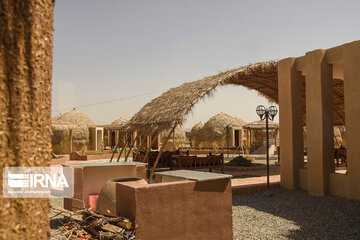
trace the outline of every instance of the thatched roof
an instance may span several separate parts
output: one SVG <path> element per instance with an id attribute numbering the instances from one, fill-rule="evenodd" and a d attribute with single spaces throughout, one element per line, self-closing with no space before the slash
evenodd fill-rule
<path id="1" fill-rule="evenodd" d="M 58 118 L 62 116 L 61 112 L 60 114 L 53 117 L 52 118 L 52 122 L 54 122 L 58 120 Z"/>
<path id="2" fill-rule="evenodd" d="M 237 118 L 221 112 L 208 120 L 201 129 L 197 131 L 196 136 L 195 134 L 193 135 L 197 140 L 207 142 L 222 141 L 226 133 L 226 129 L 224 128 L 224 124 L 227 125 L 231 123 L 234 127 L 241 128 L 247 123 L 241 119 Z"/>
<path id="3" fill-rule="evenodd" d="M 192 138 L 197 136 L 199 131 L 203 128 L 204 124 L 204 123 L 200 121 L 201 122 L 196 123 L 192 128 L 189 134 L 189 138 Z"/>
<path id="4" fill-rule="evenodd" d="M 278 103 L 278 76 L 277 61 L 268 61 L 244 66 L 224 72 L 192 82 L 186 83 L 178 87 L 169 90 L 147 104 L 137 113 L 133 117 L 129 122 L 128 127 L 129 131 L 137 130 L 145 134 L 150 134 L 154 132 L 158 132 L 171 127 L 175 124 L 183 123 L 186 117 L 191 111 L 193 107 L 199 100 L 212 93 L 215 88 L 222 85 L 232 84 L 241 85 L 257 91 L 261 95 L 273 102 Z M 334 125 L 344 125 L 344 84 L 343 80 L 334 79 L 333 83 L 334 89 L 333 100 L 334 104 L 333 119 Z M 303 86 L 305 87 L 305 78 L 303 78 Z M 303 90 L 305 99 L 305 88 Z"/>
<path id="5" fill-rule="evenodd" d="M 79 111 L 74 108 L 72 111 L 71 111 L 55 117 L 51 120 L 53 120 L 53 123 L 63 124 L 64 125 L 75 125 L 92 127 L 95 126 L 95 125 L 91 119 L 85 114 Z"/>
<path id="6" fill-rule="evenodd" d="M 186 141 L 186 134 L 182 126 L 178 124 L 174 131 L 175 144 L 176 143 L 183 143 L 183 145 Z M 168 135 L 170 131 L 170 129 L 164 130 L 166 131 L 161 132 L 161 137 L 163 143 L 165 139 Z M 172 143 L 173 141 L 173 135 L 171 135 L 171 136 L 168 141 L 168 142 Z"/>
<path id="7" fill-rule="evenodd" d="M 122 123 L 125 122 L 127 124 L 129 120 L 128 120 L 124 118 L 121 117 L 111 123 L 106 125 L 103 125 L 104 129 L 121 129 L 119 130 L 123 129 Z"/>
<path id="8" fill-rule="evenodd" d="M 243 126 L 244 129 L 256 129 L 254 130 L 266 129 L 266 122 L 265 120 L 257 121 L 251 122 Z M 279 128 L 278 124 L 274 122 L 269 120 L 268 123 L 269 130 L 270 129 L 277 129 Z"/>
<path id="9" fill-rule="evenodd" d="M 277 61 L 270 61 L 261 63 L 253 64 L 224 72 L 192 82 L 186 83 L 178 87 L 170 89 L 159 97 L 154 99 L 143 107 L 139 112 L 135 114 L 129 122 L 129 131 L 137 130 L 148 134 L 152 131 L 160 131 L 171 127 L 176 123 L 182 123 L 195 104 L 204 97 L 212 93 L 217 86 L 229 84 L 235 84 L 242 85 L 251 89 L 256 89 L 265 97 L 272 101 L 277 101 Z M 265 86 L 272 86 L 270 89 Z"/>
<path id="10" fill-rule="evenodd" d="M 344 141 L 346 137 L 345 135 L 346 131 L 345 126 L 334 126 L 334 145 L 335 147 L 339 147 L 344 144 Z"/>
<path id="11" fill-rule="evenodd" d="M 53 135 L 52 136 L 52 144 L 54 145 L 58 144 L 65 139 L 65 140 L 69 138 L 69 130 L 72 129 L 72 135 L 73 143 L 78 144 L 85 144 L 89 142 L 90 138 L 89 127 L 94 127 L 95 125 L 89 117 L 83 113 L 75 109 L 67 113 L 56 116 L 52 118 L 52 124 L 51 126 Z"/>
<path id="12" fill-rule="evenodd" d="M 55 145 L 59 144 L 63 140 L 67 141 L 69 138 L 69 131 L 71 128 L 72 132 L 72 137 L 73 143 L 78 144 L 84 144 L 88 143 L 90 139 L 89 140 L 90 136 L 89 127 L 85 125 L 80 126 L 78 125 L 70 125 L 56 124 L 57 123 L 51 125 L 53 135 L 52 136 L 52 144 Z"/>

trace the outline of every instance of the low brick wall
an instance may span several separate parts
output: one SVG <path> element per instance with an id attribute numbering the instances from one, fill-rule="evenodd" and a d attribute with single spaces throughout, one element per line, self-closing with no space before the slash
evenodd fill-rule
<path id="1" fill-rule="evenodd" d="M 136 239 L 143 240 L 157 240 L 161 239 L 184 240 L 216 239 L 227 240 L 233 239 L 232 226 L 232 203 L 231 186 L 229 178 L 228 179 L 198 182 L 188 180 L 144 185 L 132 182 L 117 183 L 116 189 L 118 197 L 117 208 L 118 214 L 130 218 L 134 218 L 137 226 L 136 233 Z"/>
<path id="2" fill-rule="evenodd" d="M 79 152 L 72 152 L 70 155 L 70 160 L 84 160 L 82 161 L 92 160 L 107 159 L 111 158 L 112 154 L 112 153 L 107 154 L 93 155 L 83 155 Z M 116 158 L 120 155 L 115 153 L 114 158 Z M 121 157 L 125 157 L 125 154 L 122 154 Z M 132 153 L 130 153 L 129 157 L 132 157 Z"/>
<path id="3" fill-rule="evenodd" d="M 110 163 L 104 164 L 97 166 L 89 167 L 85 164 L 91 165 L 93 163 L 80 163 L 85 165 L 83 166 L 74 166 L 74 198 L 64 198 L 64 208 L 68 210 L 75 211 L 83 207 L 83 202 L 88 204 L 88 195 L 94 193 L 100 193 L 101 190 L 105 182 L 111 179 L 118 178 L 124 178 L 137 177 L 142 178 L 146 176 L 146 170 L 145 165 L 127 165 L 124 163 Z"/>
<path id="4" fill-rule="evenodd" d="M 58 165 L 66 162 L 67 159 L 66 156 L 62 156 L 62 157 L 51 159 L 50 164 L 51 165 Z"/>

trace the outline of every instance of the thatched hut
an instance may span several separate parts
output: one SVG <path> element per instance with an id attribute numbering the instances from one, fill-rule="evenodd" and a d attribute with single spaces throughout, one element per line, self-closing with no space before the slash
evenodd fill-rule
<path id="1" fill-rule="evenodd" d="M 199 135 L 199 131 L 203 128 L 204 124 L 204 123 L 200 121 L 201 122 L 199 122 L 193 126 L 189 134 L 190 145 L 193 146 L 199 146 L 200 140 Z"/>
<path id="2" fill-rule="evenodd" d="M 237 118 L 221 112 L 211 118 L 205 123 L 203 127 L 194 132 L 192 136 L 196 141 L 198 145 L 196 146 L 205 147 L 226 147 L 227 145 L 230 147 L 239 147 L 242 145 L 243 131 L 242 127 L 247 123 L 241 119 Z M 227 133 L 227 128 L 223 125 L 228 126 L 231 124 L 232 125 L 228 130 L 229 132 Z M 225 138 L 228 136 L 228 139 Z"/>
<path id="3" fill-rule="evenodd" d="M 165 150 L 173 151 L 174 150 L 181 147 L 185 147 L 186 141 L 186 134 L 182 126 L 181 125 L 177 125 L 175 129 L 170 138 L 164 147 Z M 166 136 L 169 134 L 170 130 L 169 129 L 162 132 L 161 131 L 160 141 L 160 145 L 164 145 L 163 144 L 165 141 Z"/>
<path id="4" fill-rule="evenodd" d="M 257 121 L 251 122 L 245 125 L 244 127 L 246 139 L 246 148 L 252 151 L 257 149 L 260 147 L 264 146 L 266 139 L 266 121 L 264 120 L 260 120 L 262 121 Z M 268 121 L 269 137 L 269 144 L 272 145 L 278 146 L 279 142 L 279 124 L 272 121 Z"/>
<path id="5" fill-rule="evenodd" d="M 104 129 L 104 138 L 105 144 L 111 148 L 115 147 L 118 143 L 119 139 L 119 137 L 124 130 L 125 129 L 124 127 L 128 121 L 127 119 L 121 117 L 107 125 L 103 125 Z M 122 138 L 121 140 L 120 138 L 121 144 L 122 147 L 124 144 L 124 138 Z"/>
<path id="6" fill-rule="evenodd" d="M 100 150 L 102 147 L 102 128 L 96 127 L 92 120 L 88 116 L 74 108 L 73 110 L 67 113 L 59 115 L 53 118 L 52 119 L 52 144 L 53 152 L 57 154 L 68 153 L 75 151 Z"/>
<path id="7" fill-rule="evenodd" d="M 74 108 L 72 111 L 65 113 L 55 117 L 56 119 L 56 121 L 62 122 L 66 124 L 78 125 L 83 126 L 87 126 L 91 127 L 95 126 L 95 125 L 91 119 L 90 117 Z"/>

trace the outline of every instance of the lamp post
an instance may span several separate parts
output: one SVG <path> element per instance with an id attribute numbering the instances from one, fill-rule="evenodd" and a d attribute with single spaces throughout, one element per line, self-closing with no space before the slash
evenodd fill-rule
<path id="1" fill-rule="evenodd" d="M 269 140 L 268 125 L 268 121 L 269 117 L 272 122 L 278 111 L 276 107 L 274 106 L 270 106 L 267 110 L 263 105 L 259 105 L 256 109 L 256 112 L 259 116 L 261 120 L 266 120 L 266 153 L 267 171 L 267 186 L 268 190 L 270 188 L 269 171 Z"/>
<path id="2" fill-rule="evenodd" d="M 232 129 L 232 125 L 231 123 L 229 124 L 224 124 L 223 127 L 225 128 L 226 132 L 226 140 L 227 152 L 227 156 L 229 160 L 229 131 L 231 127 Z"/>

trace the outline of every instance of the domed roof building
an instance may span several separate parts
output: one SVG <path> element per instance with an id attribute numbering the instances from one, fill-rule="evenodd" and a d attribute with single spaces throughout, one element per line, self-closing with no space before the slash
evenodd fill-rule
<path id="1" fill-rule="evenodd" d="M 90 117 L 74 108 L 72 111 L 56 116 L 53 119 L 53 121 L 64 124 L 69 125 L 75 125 L 88 126 L 92 127 L 95 126 L 95 125 L 91 119 Z"/>
<path id="2" fill-rule="evenodd" d="M 111 124 L 107 126 L 110 126 L 112 128 L 122 128 L 124 123 L 125 124 L 130 120 L 121 117 L 119 118 L 111 123 Z"/>
<path id="3" fill-rule="evenodd" d="M 124 128 L 124 127 L 128 121 L 128 120 L 122 117 L 120 117 L 111 123 L 103 126 L 104 128 L 105 144 L 110 147 L 112 148 L 118 145 L 119 137 L 121 132 L 123 132 Z M 124 139 L 121 139 L 121 146 L 123 146 L 125 142 L 124 143 Z"/>
<path id="4" fill-rule="evenodd" d="M 204 123 L 200 121 L 201 122 L 199 122 L 193 126 L 189 134 L 190 145 L 193 146 L 198 146 L 199 144 L 199 140 L 201 139 L 198 139 L 199 134 L 198 134 L 201 129 L 203 128 L 204 124 Z"/>
<path id="5" fill-rule="evenodd" d="M 180 147 L 185 147 L 186 141 L 186 134 L 182 126 L 181 125 L 177 125 L 173 133 L 170 137 L 164 149 L 164 150 L 168 150 L 171 151 L 176 149 Z M 161 133 L 161 137 L 160 142 L 163 143 L 165 142 L 166 138 L 171 130 L 172 129 L 169 129 L 162 132 Z"/>
<path id="6" fill-rule="evenodd" d="M 75 151 L 86 151 L 90 149 L 95 150 L 101 145 L 96 143 L 102 140 L 102 136 L 100 140 L 100 135 L 97 135 L 97 130 L 101 130 L 102 135 L 102 129 L 97 129 L 93 121 L 85 114 L 79 111 L 74 108 L 72 111 L 53 117 L 51 126 L 53 135 L 52 136 L 52 142 L 53 152 L 57 154 L 68 153 Z M 70 137 L 71 141 L 72 144 L 70 144 Z"/>
<path id="7" fill-rule="evenodd" d="M 230 148 L 231 147 L 237 147 L 241 146 L 242 142 L 242 128 L 246 123 L 244 120 L 237 118 L 222 112 L 210 118 L 201 128 L 201 124 L 199 124 L 195 127 L 194 125 L 191 136 L 191 140 L 198 146 L 203 147 L 224 147 L 228 144 Z M 227 136 L 227 128 L 228 130 L 228 143 L 226 138 Z"/>

